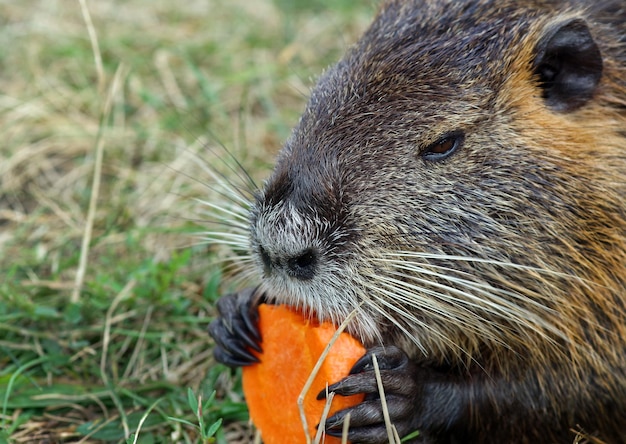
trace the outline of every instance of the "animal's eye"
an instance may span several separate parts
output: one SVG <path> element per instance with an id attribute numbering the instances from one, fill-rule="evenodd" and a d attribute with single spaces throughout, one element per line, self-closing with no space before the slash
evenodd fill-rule
<path id="1" fill-rule="evenodd" d="M 454 132 L 446 135 L 427 147 L 421 152 L 421 156 L 426 160 L 431 161 L 437 161 L 445 159 L 452 155 L 456 151 L 458 150 L 463 143 L 464 139 L 464 134 L 461 132 Z"/>

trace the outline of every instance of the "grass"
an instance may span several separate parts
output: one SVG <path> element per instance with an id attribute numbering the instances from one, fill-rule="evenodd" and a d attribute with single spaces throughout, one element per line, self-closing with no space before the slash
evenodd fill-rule
<path id="1" fill-rule="evenodd" d="M 198 241 L 197 234 L 206 228 L 194 200 L 215 198 L 202 162 L 229 174 L 224 147 L 259 181 L 268 173 L 274 155 L 296 121 L 314 77 L 338 57 L 366 25 L 375 7 L 350 1 L 227 0 L 176 2 L 165 0 L 96 1 L 0 0 L 0 133 L 3 141 L 0 147 L 0 443 L 166 443 L 249 442 L 250 433 L 238 375 L 213 362 L 206 328 L 214 313 L 215 300 L 234 285 L 213 246 Z"/>

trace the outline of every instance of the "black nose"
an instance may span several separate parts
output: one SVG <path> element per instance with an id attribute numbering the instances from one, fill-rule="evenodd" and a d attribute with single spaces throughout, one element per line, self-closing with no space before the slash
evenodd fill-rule
<path id="1" fill-rule="evenodd" d="M 314 250 L 308 249 L 297 255 L 287 259 L 286 266 L 286 270 L 289 275 L 297 279 L 304 280 L 311 280 L 315 275 L 317 267 L 317 255 Z"/>
<path id="2" fill-rule="evenodd" d="M 264 267 L 265 274 L 269 275 L 276 271 L 281 270 L 290 277 L 300 280 L 309 280 L 315 277 L 317 271 L 318 261 L 318 253 L 313 249 L 307 249 L 299 253 L 292 255 L 281 255 L 271 256 L 266 249 L 260 246 L 259 251 Z"/>

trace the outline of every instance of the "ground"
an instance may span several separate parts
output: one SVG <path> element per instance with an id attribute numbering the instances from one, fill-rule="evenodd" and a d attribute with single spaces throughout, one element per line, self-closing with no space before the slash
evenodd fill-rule
<path id="1" fill-rule="evenodd" d="M 215 299 L 238 283 L 223 258 L 229 255 L 201 238 L 210 229 L 211 212 L 197 200 L 219 201 L 208 167 L 228 177 L 236 173 L 235 157 L 258 184 L 268 173 L 274 156 L 296 121 L 315 78 L 353 42 L 375 12 L 374 3 L 324 0 L 214 0 L 175 2 L 168 0 L 0 0 L 0 321 L 0 443 L 155 443 L 248 442 L 247 412 L 241 393 L 239 375 L 213 362 L 206 326 L 213 316 Z"/>

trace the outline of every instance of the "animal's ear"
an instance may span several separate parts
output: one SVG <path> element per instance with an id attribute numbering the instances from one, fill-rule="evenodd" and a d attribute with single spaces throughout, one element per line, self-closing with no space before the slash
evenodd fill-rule
<path id="1" fill-rule="evenodd" d="M 533 68 L 539 79 L 543 97 L 550 108 L 560 112 L 570 112 L 582 106 L 591 99 L 596 88 L 601 79 L 603 66 L 601 53 L 585 22 L 580 19 L 572 19 L 557 24 L 549 28 L 536 46 Z"/>

